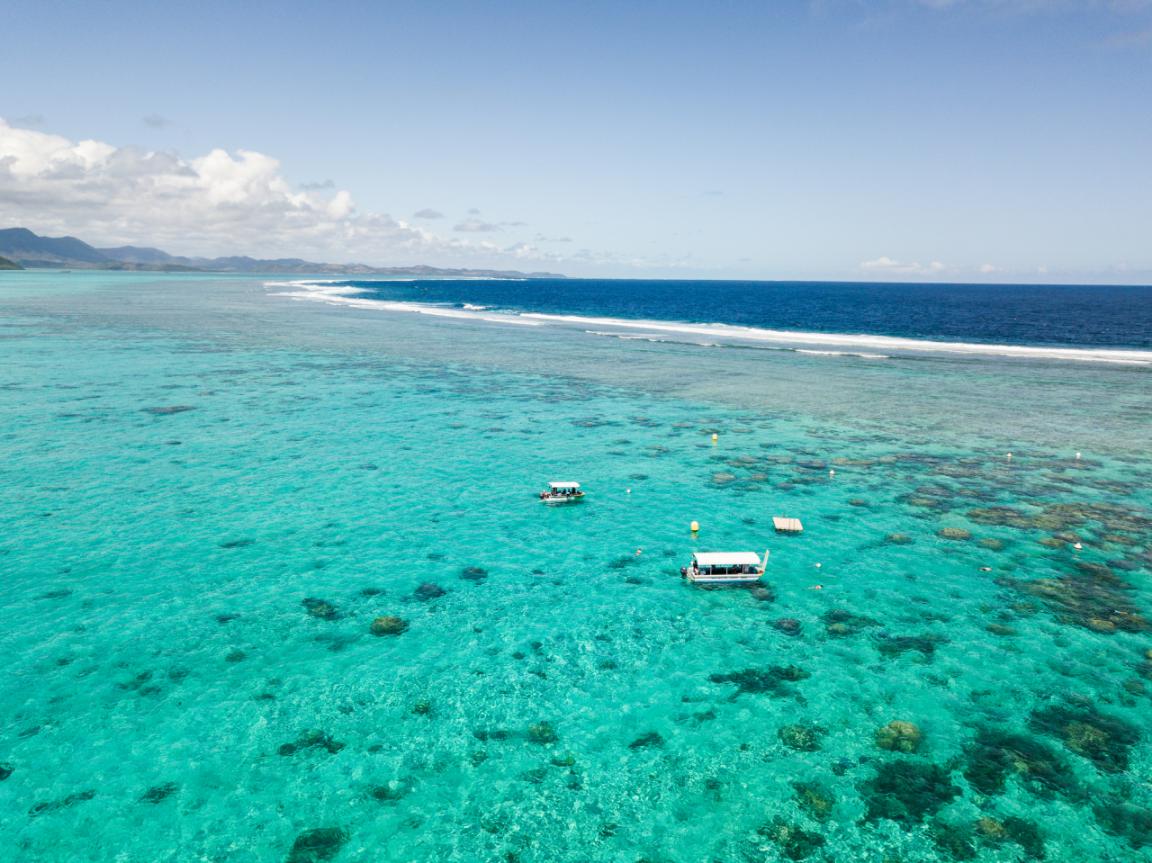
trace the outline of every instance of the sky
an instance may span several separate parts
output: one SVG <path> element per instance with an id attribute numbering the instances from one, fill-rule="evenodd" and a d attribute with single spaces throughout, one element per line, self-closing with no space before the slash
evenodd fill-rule
<path id="1" fill-rule="evenodd" d="M 155 245 L 175 254 L 279 256 L 385 265 L 495 266 L 593 276 L 976 281 L 1152 282 L 1152 0 L 713 0 L 709 2 L 330 2 L 162 3 L 113 1 L 4 0 L 0 77 L 0 226 L 78 236 L 97 245 Z"/>

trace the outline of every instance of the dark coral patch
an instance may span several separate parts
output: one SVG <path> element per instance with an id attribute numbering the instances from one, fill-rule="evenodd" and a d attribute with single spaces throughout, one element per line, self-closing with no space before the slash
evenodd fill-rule
<path id="1" fill-rule="evenodd" d="M 757 829 L 757 833 L 773 842 L 779 848 L 782 855 L 788 860 L 804 860 L 823 847 L 827 842 L 820 834 L 806 830 L 778 819 Z"/>
<path id="2" fill-rule="evenodd" d="M 881 625 L 878 621 L 869 617 L 853 613 L 843 609 L 831 609 L 822 616 L 828 636 L 843 637 L 857 634 L 867 628 Z"/>
<path id="3" fill-rule="evenodd" d="M 179 784 L 172 782 L 157 785 L 150 788 L 141 795 L 138 801 L 156 804 L 167 798 L 179 790 Z"/>
<path id="4" fill-rule="evenodd" d="M 1021 529 L 1029 529 L 1035 526 L 1033 518 L 1014 508 L 1005 506 L 994 506 L 970 510 L 966 516 L 968 520 L 978 524 L 996 526 L 1006 526 Z"/>
<path id="5" fill-rule="evenodd" d="M 831 817 L 835 802 L 835 797 L 828 788 L 817 782 L 793 782 L 791 786 L 795 789 L 797 803 L 801 809 L 814 819 L 823 823 Z"/>
<path id="6" fill-rule="evenodd" d="M 506 730 L 500 729 L 475 729 L 472 733 L 475 738 L 483 742 L 494 741 L 500 742 L 508 740 L 512 738 L 512 733 Z"/>
<path id="7" fill-rule="evenodd" d="M 781 727 L 777 733 L 780 740 L 785 746 L 796 751 L 811 752 L 820 750 L 823 736 L 826 732 L 821 726 L 806 724 L 790 724 Z"/>
<path id="8" fill-rule="evenodd" d="M 278 754 L 282 756 L 291 756 L 303 751 L 322 749 L 331 754 L 335 754 L 345 748 L 345 744 L 335 740 L 325 732 L 317 730 L 303 732 L 295 741 L 281 745 L 278 750 Z"/>
<path id="9" fill-rule="evenodd" d="M 333 621 L 339 619 L 341 615 L 336 606 L 322 599 L 310 597 L 302 600 L 302 604 L 309 615 L 318 619 Z"/>
<path id="10" fill-rule="evenodd" d="M 461 570 L 459 577 L 462 580 L 474 582 L 483 582 L 488 576 L 488 571 L 484 568 L 477 566 L 468 566 Z"/>
<path id="11" fill-rule="evenodd" d="M 1033 730 L 1060 739 L 1067 749 L 1092 761 L 1099 770 L 1108 773 L 1118 773 L 1127 769 L 1129 762 L 1129 751 L 1141 739 L 1137 728 L 1119 717 L 1099 712 L 1094 706 L 1088 704 L 1051 706 L 1034 712 L 1028 724 Z"/>
<path id="12" fill-rule="evenodd" d="M 1082 794 L 1063 759 L 1043 742 L 1025 735 L 990 727 L 979 728 L 975 739 L 964 748 L 967 762 L 964 772 L 965 779 L 979 793 L 990 796 L 1003 793 L 1008 777 L 1015 776 L 1028 789 L 1039 796 L 1047 798 L 1058 795 L 1075 800 L 1080 798 Z"/>
<path id="13" fill-rule="evenodd" d="M 774 588 L 769 584 L 763 582 L 750 586 L 749 592 L 753 599 L 759 602 L 766 602 L 770 603 L 776 601 L 776 594 Z"/>
<path id="14" fill-rule="evenodd" d="M 151 407 L 142 409 L 143 411 L 154 415 L 161 416 L 172 415 L 197 409 L 193 406 L 189 405 L 173 405 L 171 406 L 163 406 Z"/>
<path id="15" fill-rule="evenodd" d="M 305 831 L 297 836 L 286 859 L 286 863 L 326 863 L 334 858 L 348 839 L 347 833 L 339 827 L 323 827 Z"/>
<path id="16" fill-rule="evenodd" d="M 1124 838 L 1133 849 L 1152 847 L 1152 810 L 1125 800 L 1119 800 L 1099 804 L 1094 807 L 1094 813 L 1098 822 L 1104 831 L 1111 835 Z"/>
<path id="17" fill-rule="evenodd" d="M 1023 818 L 1012 816 L 1006 818 L 1002 821 L 988 816 L 981 818 L 976 822 L 974 836 L 979 840 L 981 845 L 995 848 L 1011 843 L 1018 844 L 1024 853 L 1024 859 L 1033 860 L 1044 860 L 1046 853 L 1044 838 L 1036 824 Z"/>
<path id="18" fill-rule="evenodd" d="M 936 848 L 949 856 L 952 860 L 963 861 L 976 859 L 977 851 L 974 840 L 974 833 L 971 827 L 965 824 L 955 824 L 938 820 L 932 824 L 929 833 Z"/>
<path id="19" fill-rule="evenodd" d="M 158 687 L 146 685 L 151 681 L 154 676 L 153 671 L 145 671 L 138 674 L 131 680 L 126 682 L 118 683 L 117 687 L 123 690 L 135 692 L 142 694 L 153 694 L 158 691 Z M 22 732 L 21 736 L 25 736 Z"/>
<path id="20" fill-rule="evenodd" d="M 431 582 L 424 582 L 416 588 L 413 595 L 420 601 L 429 601 L 444 596 L 447 591 L 443 588 L 436 584 Z"/>
<path id="21" fill-rule="evenodd" d="M 918 652 L 924 659 L 929 661 L 933 658 L 937 645 L 947 643 L 949 639 L 935 635 L 903 636 L 893 636 L 886 633 L 879 633 L 875 639 L 876 647 L 882 655 L 889 658 L 896 657 L 911 651 Z"/>
<path id="22" fill-rule="evenodd" d="M 738 693 L 765 694 L 776 696 L 791 694 L 787 684 L 798 682 L 810 677 L 810 673 L 794 665 L 788 666 L 773 666 L 766 668 L 750 668 L 730 673 L 718 673 L 710 675 L 709 680 L 716 684 L 732 683 L 738 687 Z"/>
<path id="23" fill-rule="evenodd" d="M 937 531 L 937 535 L 945 539 L 960 541 L 966 541 L 972 538 L 971 532 L 963 528 L 951 527 L 945 527 Z"/>
<path id="24" fill-rule="evenodd" d="M 368 794 L 373 800 L 383 803 L 396 803 L 405 797 L 411 790 L 411 784 L 407 782 L 397 780 L 385 784 L 373 786 L 368 790 Z"/>
<path id="25" fill-rule="evenodd" d="M 1044 838 L 1038 827 L 1032 822 L 1022 818 L 1011 816 L 1004 819 L 1004 825 L 1009 839 L 1019 845 L 1025 853 L 1026 858 L 1040 860 L 1044 859 L 1046 855 Z"/>
<path id="26" fill-rule="evenodd" d="M 802 630 L 802 624 L 798 619 L 792 618 L 780 618 L 772 623 L 773 628 L 786 635 L 793 636 L 797 636 L 801 634 Z"/>
<path id="27" fill-rule="evenodd" d="M 661 748 L 664 746 L 664 738 L 657 731 L 649 731 L 639 736 L 629 744 L 629 749 L 638 749 L 654 747 Z"/>
<path id="28" fill-rule="evenodd" d="M 87 790 L 71 794 L 58 800 L 38 802 L 29 809 L 29 816 L 34 817 L 68 808 L 79 803 L 93 799 L 96 794 L 96 790 Z"/>
<path id="29" fill-rule="evenodd" d="M 1060 622 L 1108 634 L 1118 631 L 1141 632 L 1152 630 L 1152 624 L 1143 616 L 1133 600 L 1134 586 L 1102 564 L 1075 562 L 1076 571 L 1056 578 L 1046 578 L 1029 581 L 1002 579 L 996 582 L 1042 600 Z"/>
<path id="30" fill-rule="evenodd" d="M 862 791 L 867 807 L 868 820 L 887 819 L 907 824 L 923 822 L 927 816 L 932 815 L 959 795 L 961 789 L 951 782 L 949 772 L 938 765 L 905 759 L 881 763 L 875 776 L 864 784 Z"/>
<path id="31" fill-rule="evenodd" d="M 529 726 L 527 736 L 529 742 L 539 745 L 548 745 L 553 744 L 559 741 L 559 737 L 558 733 L 552 724 L 547 721 L 542 721 Z"/>
<path id="32" fill-rule="evenodd" d="M 408 621 L 396 616 L 388 615 L 376 617 L 370 625 L 370 631 L 372 635 L 380 637 L 387 636 L 396 636 L 401 634 L 408 630 L 409 626 Z"/>
<path id="33" fill-rule="evenodd" d="M 616 558 L 608 564 L 609 569 L 621 570 L 640 562 L 638 556 L 634 555 L 625 555 Z"/>

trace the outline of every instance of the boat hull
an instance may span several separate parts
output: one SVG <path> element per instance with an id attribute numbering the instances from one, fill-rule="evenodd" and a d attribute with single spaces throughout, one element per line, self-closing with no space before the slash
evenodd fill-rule
<path id="1" fill-rule="evenodd" d="M 583 493 L 573 496 L 542 496 L 541 501 L 546 504 L 553 505 L 571 504 L 582 501 L 584 497 Z"/>
<path id="2" fill-rule="evenodd" d="M 689 572 L 684 574 L 685 579 L 692 583 L 707 584 L 748 584 L 760 581 L 764 573 L 762 572 L 749 574 L 729 575 L 715 575 L 693 574 Z"/>

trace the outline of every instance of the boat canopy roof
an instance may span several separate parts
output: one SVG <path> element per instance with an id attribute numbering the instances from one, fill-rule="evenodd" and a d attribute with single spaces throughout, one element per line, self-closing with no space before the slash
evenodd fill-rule
<path id="1" fill-rule="evenodd" d="M 575 482 L 571 482 L 553 481 L 549 482 L 549 486 L 554 489 L 559 488 L 579 488 L 581 483 Z"/>
<path id="2" fill-rule="evenodd" d="M 699 566 L 760 565 L 760 556 L 754 552 L 720 552 L 704 553 L 693 554 L 693 558 Z"/>

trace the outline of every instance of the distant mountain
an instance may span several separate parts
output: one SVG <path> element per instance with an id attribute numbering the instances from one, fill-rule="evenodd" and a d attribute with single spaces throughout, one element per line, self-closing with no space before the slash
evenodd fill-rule
<path id="1" fill-rule="evenodd" d="M 24 228 L 0 229 L 0 254 L 28 268 L 56 268 L 134 270 L 187 270 L 192 268 L 174 263 L 159 263 L 147 265 L 117 259 L 74 237 L 44 237 Z"/>
<path id="2" fill-rule="evenodd" d="M 0 254 L 26 267 L 49 268 L 166 271 L 204 271 L 246 273 L 419 276 L 434 278 L 564 278 L 554 273 L 504 270 L 441 268 L 419 265 L 408 267 L 374 267 L 363 264 L 336 264 L 312 262 L 297 258 L 277 259 L 257 259 L 245 256 L 210 258 L 175 256 L 154 247 L 127 246 L 96 248 L 74 237 L 42 237 L 25 228 L 0 229 Z"/>
<path id="3" fill-rule="evenodd" d="M 109 259 L 91 246 L 76 238 L 68 236 L 55 238 L 42 237 L 25 228 L 0 229 L 0 254 L 27 266 L 85 265 L 98 265 L 109 263 Z"/>
<path id="4" fill-rule="evenodd" d="M 100 248 L 95 250 L 107 258 L 122 262 L 152 264 L 173 263 L 175 257 L 159 249 L 147 247 L 123 246 L 114 248 Z"/>
<path id="5" fill-rule="evenodd" d="M 24 268 L 15 262 L 10 260 L 7 258 L 0 256 L 0 270 L 19 270 Z"/>

